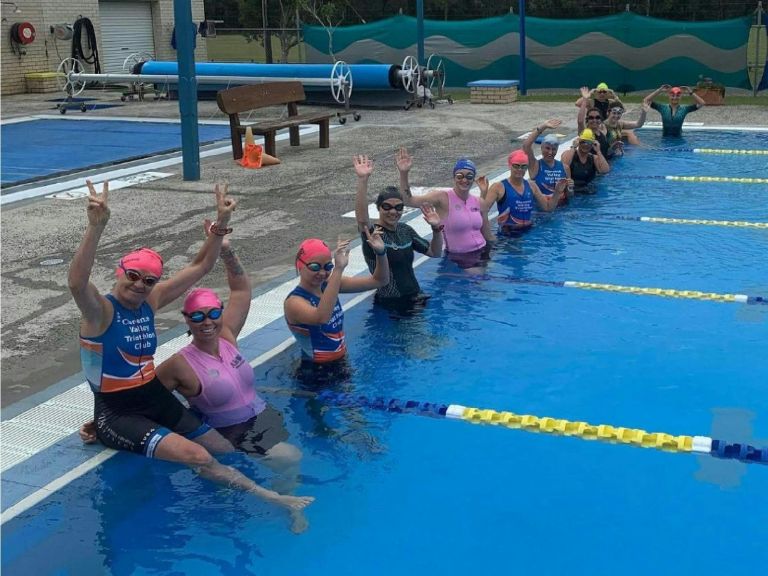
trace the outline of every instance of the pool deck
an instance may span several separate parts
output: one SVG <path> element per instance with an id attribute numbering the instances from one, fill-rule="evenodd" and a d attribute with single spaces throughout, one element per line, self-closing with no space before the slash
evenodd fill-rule
<path id="1" fill-rule="evenodd" d="M 499 106 L 458 102 L 453 105 L 438 104 L 436 109 L 386 110 L 362 110 L 362 120 L 331 129 L 331 149 L 318 149 L 316 134 L 305 134 L 298 149 L 279 141 L 277 151 L 283 164 L 251 172 L 234 163 L 227 142 L 210 148 L 201 162 L 201 181 L 184 182 L 178 154 L 165 155 L 161 168 L 147 166 L 149 161 L 134 163 L 133 180 L 126 178 L 110 197 L 112 217 L 100 247 L 92 279 L 105 293 L 112 284 L 114 262 L 129 248 L 145 244 L 160 249 L 171 272 L 180 268 L 194 255 L 202 242 L 197 223 L 213 213 L 213 183 L 227 181 L 240 204 L 233 220 L 233 244 L 254 282 L 256 296 L 289 281 L 296 247 L 302 239 L 313 235 L 334 242 L 339 234 L 357 237 L 354 219 L 342 216 L 354 209 L 355 178 L 351 163 L 352 155 L 365 152 L 376 160 L 376 171 L 370 181 L 371 193 L 398 180 L 393 161 L 396 146 L 405 145 L 415 158 L 411 179 L 414 185 L 449 185 L 451 167 L 458 156 L 469 156 L 477 162 L 481 174 L 498 175 L 504 170 L 511 140 L 548 118 L 561 117 L 565 123 L 557 132 L 574 136 L 576 107 L 567 103 L 517 103 Z M 81 383 L 77 348 L 78 314 L 66 286 L 66 268 L 79 242 L 86 222 L 83 198 L 67 200 L 66 190 L 81 187 L 74 176 L 54 184 L 60 194 L 56 200 L 43 196 L 2 203 L 2 303 L 3 307 L 2 400 L 4 420 Z M 707 125 L 768 126 L 768 109 L 748 106 L 705 108 L 690 119 Z M 178 118 L 178 103 L 145 101 L 89 112 L 91 118 L 150 118 L 172 120 Z M 45 94 L 3 98 L 3 123 L 11 119 L 52 113 Z M 253 330 L 264 327 L 270 349 L 286 340 L 280 328 L 280 302 L 271 302 L 269 315 L 255 317 Z M 181 334 L 179 309 L 172 305 L 156 316 L 162 342 L 170 342 Z M 212 101 L 199 103 L 199 120 L 225 121 Z M 71 438 L 61 445 L 61 451 L 78 451 L 83 458 L 94 456 Z M 206 286 L 224 288 L 225 276 L 218 267 L 205 281 Z M 268 352 L 262 340 L 248 353 L 251 359 Z M 164 176 L 137 184 L 147 172 L 161 170 Z M 99 98 L 107 103 L 118 96 L 98 92 Z M 629 120 L 637 116 L 638 105 L 629 105 Z M 106 168 L 88 175 L 97 181 Z M 4 197 L 15 190 L 3 189 Z"/>

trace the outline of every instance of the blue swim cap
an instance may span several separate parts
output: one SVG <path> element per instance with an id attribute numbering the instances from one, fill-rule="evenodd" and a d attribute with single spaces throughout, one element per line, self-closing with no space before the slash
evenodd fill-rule
<path id="1" fill-rule="evenodd" d="M 454 175 L 460 170 L 469 170 L 475 175 L 477 171 L 475 164 L 470 160 L 466 158 L 460 158 L 455 164 L 453 170 Z"/>

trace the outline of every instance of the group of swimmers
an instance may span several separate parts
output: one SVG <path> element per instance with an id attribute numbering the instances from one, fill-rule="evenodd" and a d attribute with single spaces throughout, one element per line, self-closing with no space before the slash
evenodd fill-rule
<path id="1" fill-rule="evenodd" d="M 228 240 L 229 222 L 237 202 L 228 196 L 226 186 L 215 186 L 216 220 L 205 224 L 206 240 L 191 264 L 164 280 L 162 256 L 148 247 L 126 253 L 117 264 L 111 293 L 102 295 L 90 279 L 98 244 L 110 217 L 107 182 L 100 193 L 88 182 L 87 228 L 69 269 L 68 285 L 81 314 L 80 337 L 82 367 L 94 395 L 94 420 L 83 425 L 80 432 L 84 441 L 185 464 L 211 480 L 250 492 L 290 510 L 293 531 L 302 532 L 308 525 L 302 511 L 314 498 L 293 495 L 302 452 L 289 442 L 283 416 L 256 393 L 252 367 L 238 351 L 237 338 L 245 322 L 251 302 L 251 282 Z M 368 181 L 375 168 L 372 160 L 363 154 L 352 158 L 357 181 L 355 212 L 369 274 L 345 276 L 351 242 L 341 240 L 333 250 L 322 239 L 310 238 L 300 244 L 294 260 L 299 282 L 284 301 L 285 321 L 299 344 L 302 368 L 310 373 L 319 368 L 345 365 L 346 344 L 339 293 L 376 290 L 374 304 L 395 311 L 412 311 L 424 306 L 429 296 L 422 293 L 413 269 L 415 252 L 434 258 L 445 256 L 463 269 L 473 270 L 489 259 L 490 243 L 497 239 L 487 216 L 494 203 L 498 209 L 498 233 L 519 234 L 531 227 L 534 204 L 548 212 L 566 203 L 573 194 L 589 193 L 593 175 L 610 171 L 600 135 L 614 134 L 607 148 L 617 150 L 622 139 L 637 141 L 631 130 L 642 125 L 648 105 L 660 110 L 665 124 L 681 122 L 687 111 L 678 104 L 683 89 L 663 86 L 647 97 L 641 118 L 636 124 L 620 121 L 621 102 L 602 84 L 592 91 L 584 89 L 578 102 L 580 122 L 587 121 L 574 147 L 555 160 L 560 141 L 551 134 L 542 139 L 540 159 L 533 153 L 533 144 L 546 130 L 558 128 L 560 120 L 549 120 L 533 129 L 520 149 L 508 155 L 509 177 L 491 186 L 470 159 L 460 158 L 453 167 L 453 185 L 414 196 L 408 181 L 414 158 L 402 147 L 395 155 L 400 187 L 388 187 L 375 197 L 378 218 L 372 223 L 368 215 Z M 154 314 L 186 293 L 181 312 L 191 336 L 191 342 L 157 367 L 154 363 L 157 341 Z M 252 454 L 278 473 L 279 491 L 266 489 L 213 456 L 236 450 Z M 193 288 L 212 268 L 219 257 L 224 262 L 230 292 L 226 302 L 210 289 Z M 419 208 L 433 233 L 429 240 L 401 220 L 406 206 Z M 652 104 L 652 99 L 662 91 L 669 92 L 670 105 Z M 174 396 L 173 390 L 188 400 L 189 409 Z M 479 198 L 469 192 L 475 182 L 480 190 Z"/>

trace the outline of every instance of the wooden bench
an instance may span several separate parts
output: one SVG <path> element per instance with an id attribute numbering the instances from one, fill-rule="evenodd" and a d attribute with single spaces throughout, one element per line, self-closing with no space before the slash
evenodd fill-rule
<path id="1" fill-rule="evenodd" d="M 330 118 L 337 115 L 323 112 L 306 114 L 298 114 L 297 103 L 305 100 L 304 88 L 300 82 L 288 81 L 286 82 L 274 82 L 236 87 L 218 92 L 217 101 L 219 109 L 229 116 L 233 154 L 236 160 L 243 157 L 242 135 L 246 133 L 246 128 L 250 127 L 254 135 L 263 135 L 265 144 L 265 152 L 275 157 L 276 139 L 276 131 L 289 127 L 290 146 L 300 146 L 299 126 L 303 124 L 315 124 L 319 125 L 320 148 L 330 148 L 329 131 Z M 249 124 L 241 124 L 239 114 L 264 107 L 287 104 L 288 117 L 284 118 L 262 120 Z"/>

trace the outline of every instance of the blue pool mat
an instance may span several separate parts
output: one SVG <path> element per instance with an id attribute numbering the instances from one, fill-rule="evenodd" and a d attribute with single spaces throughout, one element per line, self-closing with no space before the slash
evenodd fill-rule
<path id="1" fill-rule="evenodd" d="M 37 119 L 31 121 L 2 125 L 2 155 L 1 168 L 3 185 L 16 184 L 101 165 L 121 162 L 181 148 L 181 124 L 153 122 L 132 122 L 113 120 L 91 120 Z M 199 141 L 204 143 L 229 139 L 229 127 L 225 125 L 199 125 Z"/>

